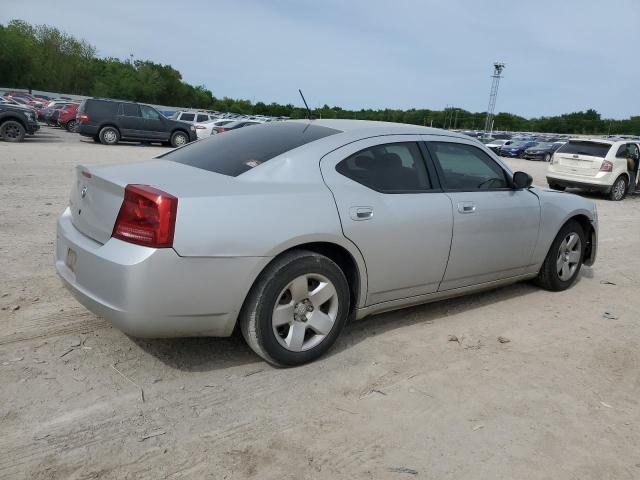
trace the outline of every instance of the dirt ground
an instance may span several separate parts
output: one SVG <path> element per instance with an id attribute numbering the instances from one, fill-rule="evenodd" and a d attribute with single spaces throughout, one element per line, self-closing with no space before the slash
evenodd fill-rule
<path id="1" fill-rule="evenodd" d="M 77 135 L 44 127 L 38 135 L 20 144 L 0 144 L 0 479 L 164 478 L 347 479 L 640 479 L 640 197 L 616 203 L 595 196 L 600 218 L 599 254 L 595 267 L 584 269 L 576 285 L 564 293 L 548 293 L 526 282 L 490 292 L 376 316 L 349 325 L 330 353 L 318 362 L 296 369 L 274 369 L 263 362 L 237 337 L 222 339 L 137 340 L 128 337 L 81 307 L 62 286 L 52 266 L 56 217 L 66 206 L 75 163 L 100 164 L 148 159 L 167 150 L 163 147 L 127 145 L 108 147 L 80 140 Z M 514 159 L 510 164 L 533 175 L 537 184 L 544 185 L 546 164 Z"/>

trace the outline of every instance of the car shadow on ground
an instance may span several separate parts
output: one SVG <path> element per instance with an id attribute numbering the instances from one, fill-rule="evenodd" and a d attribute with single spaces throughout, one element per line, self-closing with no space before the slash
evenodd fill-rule
<path id="1" fill-rule="evenodd" d="M 92 138 L 86 137 L 80 137 L 79 140 L 85 143 L 99 145 L 97 146 L 112 148 L 132 146 L 143 147 L 158 147 L 164 150 L 171 149 L 175 148 L 168 145 L 164 145 L 160 143 L 139 142 L 131 141 L 120 141 L 114 145 L 104 145 L 99 142 L 95 142 Z"/>
<path id="2" fill-rule="evenodd" d="M 324 357 L 325 359 L 351 348 L 361 342 L 365 342 L 371 337 L 397 329 L 421 323 L 446 322 L 447 315 L 463 313 L 518 297 L 523 297 L 541 290 L 528 281 L 515 284 L 483 292 L 402 309 L 369 317 L 348 323 L 336 343 Z M 237 328 L 232 337 L 224 338 L 203 337 L 195 338 L 161 339 L 132 339 L 139 347 L 171 368 L 191 372 L 202 372 L 219 370 L 247 364 L 254 364 L 262 361 L 246 344 Z M 581 275 L 591 276 L 590 269 L 585 269 Z M 265 363 L 265 368 L 271 368 Z"/>

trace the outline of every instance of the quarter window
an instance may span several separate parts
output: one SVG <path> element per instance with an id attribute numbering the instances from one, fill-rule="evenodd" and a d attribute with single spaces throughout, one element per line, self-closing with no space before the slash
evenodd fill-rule
<path id="1" fill-rule="evenodd" d="M 442 171 L 445 188 L 449 190 L 455 190 L 472 191 L 477 190 L 507 188 L 509 184 L 504 171 L 493 159 L 479 149 L 473 146 L 459 143 L 429 142 L 431 152 Z"/>
<path id="2" fill-rule="evenodd" d="M 209 120 L 209 119 L 208 115 L 204 115 L 201 114 L 197 115 L 197 122 L 205 122 Z"/>
<path id="3" fill-rule="evenodd" d="M 374 190 L 384 193 L 405 193 L 425 191 L 432 188 L 421 153 L 417 144 L 413 142 L 377 145 L 360 151 L 348 157 L 336 165 L 336 170 L 343 175 Z"/>

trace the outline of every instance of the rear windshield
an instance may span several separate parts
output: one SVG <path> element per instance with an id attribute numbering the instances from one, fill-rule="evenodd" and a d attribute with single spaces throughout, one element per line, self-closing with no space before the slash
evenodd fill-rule
<path id="1" fill-rule="evenodd" d="M 556 152 L 560 153 L 582 155 L 604 158 L 607 154 L 611 147 L 611 144 L 607 144 L 603 143 L 586 141 L 569 141 L 559 148 Z"/>
<path id="2" fill-rule="evenodd" d="M 160 157 L 169 160 L 217 173 L 235 177 L 279 155 L 308 143 L 341 132 L 334 129 L 301 122 L 278 122 L 254 126 L 254 128 L 241 128 L 221 133 L 170 152 Z"/>

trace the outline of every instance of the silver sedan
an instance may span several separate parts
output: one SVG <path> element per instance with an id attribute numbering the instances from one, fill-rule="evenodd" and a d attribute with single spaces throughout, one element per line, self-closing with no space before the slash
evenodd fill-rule
<path id="1" fill-rule="evenodd" d="M 531 177 L 524 172 L 513 172 L 489 149 L 463 135 L 418 126 L 360 121 L 318 120 L 277 122 L 227 132 L 178 148 L 151 161 L 106 167 L 78 166 L 69 205 L 58 221 L 55 267 L 66 286 L 82 304 L 130 335 L 146 337 L 197 336 L 229 336 L 238 324 L 252 350 L 275 365 L 297 365 L 316 359 L 332 346 L 348 319 L 460 295 L 531 278 L 548 290 L 564 290 L 574 283 L 583 264 L 593 265 L 597 244 L 597 212 L 592 200 L 531 186 Z"/>

